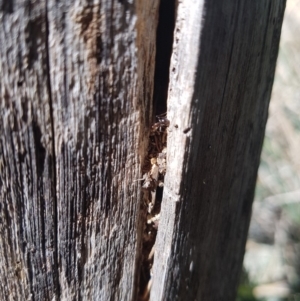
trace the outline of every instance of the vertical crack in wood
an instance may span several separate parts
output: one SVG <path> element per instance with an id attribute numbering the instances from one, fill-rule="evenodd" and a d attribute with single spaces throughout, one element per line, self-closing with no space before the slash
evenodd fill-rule
<path id="1" fill-rule="evenodd" d="M 160 0 L 159 16 L 156 39 L 156 47 L 155 70 L 154 81 L 153 104 L 153 112 L 152 121 L 155 122 L 152 126 L 150 130 L 148 151 L 143 168 L 143 186 L 146 203 L 145 207 L 147 211 L 146 215 L 147 217 L 144 226 L 143 239 L 142 262 L 140 272 L 139 301 L 145 301 L 149 300 L 152 281 L 152 268 L 154 261 L 155 240 L 159 224 L 159 220 L 161 204 L 163 193 L 163 183 L 166 170 L 167 142 L 167 135 L 169 122 L 165 113 L 167 110 L 167 101 L 169 81 L 169 72 L 173 41 L 173 35 L 175 24 L 175 0 Z"/>
<path id="2" fill-rule="evenodd" d="M 143 231 L 143 238 L 142 263 L 140 275 L 140 296 L 139 300 L 143 301 L 145 300 L 149 300 L 150 293 L 153 261 L 154 261 L 154 247 L 158 228 L 163 189 L 163 183 L 166 170 L 167 140 L 167 134 L 169 123 L 165 116 L 163 117 L 159 117 L 159 121 L 152 125 L 150 133 L 148 151 L 143 168 L 143 179 L 144 198 L 145 202 L 144 205 L 146 209 L 146 218 Z"/>
<path id="3" fill-rule="evenodd" d="M 175 0 L 160 0 L 159 18 L 157 31 L 156 46 L 156 60 L 155 65 L 154 88 L 153 99 L 154 115 L 153 122 L 155 118 L 155 115 L 159 115 L 165 113 L 167 110 L 167 102 L 169 82 L 169 75 L 170 61 L 172 52 L 173 38 L 173 34 L 175 26 Z"/>
<path id="4" fill-rule="evenodd" d="M 48 0 L 46 0 L 45 5 L 45 15 L 46 33 L 46 37 L 45 41 L 46 45 L 46 57 L 47 79 L 47 87 L 49 98 L 50 117 L 52 142 L 52 178 L 54 182 L 52 186 L 53 190 L 53 205 L 55 212 L 54 211 L 53 222 L 54 227 L 53 231 L 54 235 L 53 234 L 54 240 L 54 256 L 56 269 L 54 270 L 56 274 L 54 275 L 55 283 L 54 287 L 57 289 L 56 293 L 56 297 L 60 300 L 60 290 L 58 262 L 59 262 L 58 257 L 58 247 L 59 249 L 58 240 L 58 214 L 57 193 L 56 188 L 57 184 L 56 171 L 56 163 L 55 140 L 54 124 L 53 111 L 53 106 L 52 91 L 51 82 L 50 65 L 49 34 L 49 30 L 48 7 Z"/>

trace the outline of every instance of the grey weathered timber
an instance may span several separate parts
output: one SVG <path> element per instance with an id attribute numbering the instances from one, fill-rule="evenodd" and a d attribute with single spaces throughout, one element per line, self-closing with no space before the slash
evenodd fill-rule
<path id="1" fill-rule="evenodd" d="M 74 1 L 39 0 L 35 1 L 0 1 L 0 8 L 0 199 L 0 300 L 136 300 L 140 265 L 143 225 L 142 195 L 140 182 L 142 165 L 147 149 L 152 103 L 158 1 Z"/>
<path id="2" fill-rule="evenodd" d="M 167 174 L 165 179 L 163 200 L 155 251 L 151 297 L 151 301 L 172 300 L 230 301 L 234 299 L 244 252 L 259 161 L 273 80 L 285 4 L 285 0 L 241 1 L 231 0 L 227 1 L 215 0 L 199 1 L 187 0 L 178 2 L 178 6 L 170 73 L 170 80 L 168 102 L 168 118 L 170 122 L 168 141 Z"/>

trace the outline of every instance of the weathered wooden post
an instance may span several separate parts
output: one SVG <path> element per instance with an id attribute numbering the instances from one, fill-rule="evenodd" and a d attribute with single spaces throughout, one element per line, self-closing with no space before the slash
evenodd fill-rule
<path id="1" fill-rule="evenodd" d="M 168 104 L 168 117 L 171 121 L 168 140 L 167 170 L 154 263 L 153 282 L 151 300 L 234 300 L 243 258 L 257 174 L 277 56 L 285 1 L 182 1 L 178 3 L 170 76 Z"/>
<path id="2" fill-rule="evenodd" d="M 150 298 L 148 289 L 152 283 L 150 300 L 233 300 L 243 256 L 259 159 L 276 60 L 285 1 L 280 0 L 248 1 L 174 1 L 161 0 L 167 9 L 159 9 L 159 1 L 77 1 L 0 1 L 0 4 L 0 275 L 0 300 L 137 300 Z M 154 115 L 166 109 L 170 123 L 157 128 L 158 140 L 162 129 L 168 133 L 167 166 L 160 222 L 154 221 L 158 236 L 154 249 L 154 266 L 149 277 L 152 264 L 145 257 L 151 251 L 145 243 L 145 229 L 149 219 L 149 192 L 155 195 L 156 183 L 149 189 L 142 188 L 146 162 L 149 157 L 149 143 L 153 137 Z M 163 50 L 156 43 L 158 20 L 168 19 L 170 15 L 176 18 L 175 30 L 170 20 L 165 46 L 171 48 L 173 32 L 174 38 L 169 77 L 169 91 L 167 104 L 165 94 L 152 91 L 167 89 L 168 82 L 159 87 L 161 77 L 154 76 L 156 49 L 158 58 Z"/>
<path id="3" fill-rule="evenodd" d="M 150 118 L 155 60 L 155 42 L 158 8 L 158 0 L 145 3 L 122 1 L 96 1 L 92 3 L 79 1 L 25 1 L 2 2 L 0 17 L 1 22 L 0 39 L 1 62 L 0 175 L 1 216 L 0 261 L 0 300 L 134 300 L 137 296 L 143 224 L 141 218 L 141 182 L 135 181 L 141 177 L 141 168 L 147 149 Z"/>

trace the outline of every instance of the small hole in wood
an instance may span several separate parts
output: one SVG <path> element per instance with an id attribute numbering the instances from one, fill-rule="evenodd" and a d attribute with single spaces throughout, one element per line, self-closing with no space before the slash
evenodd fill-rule
<path id="1" fill-rule="evenodd" d="M 184 130 L 183 131 L 184 134 L 187 134 L 191 129 L 191 127 L 189 127 Z"/>

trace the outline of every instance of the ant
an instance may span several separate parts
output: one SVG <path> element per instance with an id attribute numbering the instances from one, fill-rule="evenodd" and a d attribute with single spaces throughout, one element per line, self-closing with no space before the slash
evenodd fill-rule
<path id="1" fill-rule="evenodd" d="M 159 132 L 164 132 L 163 128 L 167 128 L 170 124 L 170 122 L 166 117 L 166 113 L 162 113 L 164 114 L 157 115 L 156 117 L 158 120 L 158 122 L 154 123 L 152 126 L 151 130 L 154 132 L 158 131 L 159 129 Z"/>
<path id="2" fill-rule="evenodd" d="M 167 128 L 170 124 L 170 122 L 166 117 L 166 112 L 165 114 L 157 115 L 156 117 L 158 120 L 158 122 L 154 123 L 151 128 L 150 136 L 150 140 L 155 149 L 154 153 L 160 153 L 166 145 L 167 135 Z"/>

